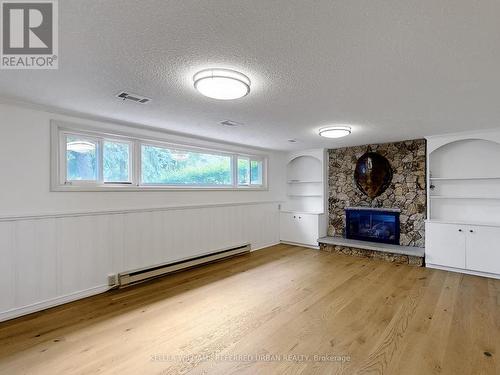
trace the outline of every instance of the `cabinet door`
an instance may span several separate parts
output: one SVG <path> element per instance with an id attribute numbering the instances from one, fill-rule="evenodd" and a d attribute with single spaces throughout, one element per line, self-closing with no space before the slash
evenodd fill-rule
<path id="1" fill-rule="evenodd" d="M 466 265 L 465 261 L 466 233 L 467 227 L 452 224 L 430 223 L 426 223 L 426 246 L 425 250 L 426 254 L 426 263 L 444 266 L 464 269 Z"/>
<path id="2" fill-rule="evenodd" d="M 308 245 L 317 246 L 318 232 L 319 228 L 318 215 L 291 213 L 280 213 L 280 238 L 282 241 Z"/>
<path id="3" fill-rule="evenodd" d="M 298 235 L 298 220 L 296 214 L 282 212 L 280 215 L 280 240 L 288 242 L 297 242 L 300 238 Z"/>
<path id="4" fill-rule="evenodd" d="M 500 274 L 500 228 L 495 227 L 477 226 L 468 226 L 467 231 L 466 264 L 468 269 L 478 271 Z"/>
<path id="5" fill-rule="evenodd" d="M 306 214 L 298 214 L 297 217 L 298 225 L 297 230 L 297 234 L 299 238 L 298 242 L 309 245 L 316 246 L 319 244 L 317 243 L 319 226 L 318 219 L 318 215 Z"/>

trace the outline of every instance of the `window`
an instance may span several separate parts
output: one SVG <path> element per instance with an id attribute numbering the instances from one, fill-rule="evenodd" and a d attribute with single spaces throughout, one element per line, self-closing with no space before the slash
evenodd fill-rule
<path id="1" fill-rule="evenodd" d="M 253 160 L 251 161 L 250 174 L 250 181 L 251 185 L 262 185 L 263 183 L 263 164 L 262 160 Z"/>
<path id="2" fill-rule="evenodd" d="M 238 184 L 241 185 L 248 185 L 250 181 L 250 160 L 247 158 L 238 158 Z"/>
<path id="3" fill-rule="evenodd" d="M 267 159 L 263 156 L 245 155 L 232 152 L 167 143 L 156 139 L 142 139 L 129 135 L 115 133 L 111 134 L 93 129 L 78 128 L 73 125 L 52 122 L 52 143 L 59 146 L 53 148 L 52 165 L 52 189 L 60 191 L 75 190 L 102 190 L 195 189 L 262 189 L 266 188 Z"/>
<path id="4" fill-rule="evenodd" d="M 103 141 L 103 179 L 105 183 L 131 183 L 130 162 L 130 145 L 129 143 L 113 141 Z"/>
<path id="5" fill-rule="evenodd" d="M 207 186 L 232 185 L 232 179 L 231 156 L 227 155 L 219 155 L 189 151 L 146 145 L 142 145 L 141 153 L 142 181 L 143 184 L 182 185 L 192 186 L 203 185 Z"/>
<path id="6" fill-rule="evenodd" d="M 90 184 L 105 183 L 131 183 L 130 156 L 130 143 L 126 142 L 109 140 L 77 134 L 63 133 L 63 137 L 65 149 L 65 168 L 66 170 L 64 183 L 73 185 L 80 183 Z"/>
<path id="7" fill-rule="evenodd" d="M 254 186 L 259 186 L 263 185 L 263 161 L 242 157 L 238 157 L 238 186 L 247 186 L 249 185 Z"/>
<path id="8" fill-rule="evenodd" d="M 97 158 L 98 142 L 93 139 L 75 136 L 66 136 L 66 172 L 68 181 L 98 181 L 98 162 Z"/>

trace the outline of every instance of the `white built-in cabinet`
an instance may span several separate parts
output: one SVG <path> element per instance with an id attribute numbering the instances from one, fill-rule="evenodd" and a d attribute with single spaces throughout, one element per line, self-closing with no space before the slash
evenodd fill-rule
<path id="1" fill-rule="evenodd" d="M 428 217 L 426 223 L 426 266 L 491 277 L 500 278 L 500 131 L 485 131 L 463 134 L 429 137 L 427 145 Z"/>
<path id="2" fill-rule="evenodd" d="M 281 208 L 280 219 L 280 238 L 282 242 L 291 243 L 314 247 L 318 246 L 317 239 L 326 235 L 327 226 L 326 183 L 327 177 L 326 149 L 316 149 L 291 153 L 287 157 L 287 198 Z"/>
<path id="3" fill-rule="evenodd" d="M 312 214 L 293 212 L 282 212 L 280 216 L 280 226 L 281 240 L 294 243 L 316 246 L 319 235 L 319 221 L 318 223 L 319 214 Z"/>
<path id="4" fill-rule="evenodd" d="M 438 223 L 427 223 L 426 228 L 427 243 L 426 246 L 426 263 L 430 266 L 446 267 L 475 272 L 494 274 L 489 276 L 495 277 L 496 274 L 500 279 L 500 227 L 480 226 L 456 224 Z"/>

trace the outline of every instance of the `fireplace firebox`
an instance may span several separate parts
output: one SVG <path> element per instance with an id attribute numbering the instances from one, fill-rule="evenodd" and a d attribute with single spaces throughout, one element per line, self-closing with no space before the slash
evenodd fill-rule
<path id="1" fill-rule="evenodd" d="M 400 235 L 400 210 L 396 209 L 387 209 L 360 207 L 350 207 L 345 209 L 346 217 L 346 238 L 367 241 L 399 245 Z"/>

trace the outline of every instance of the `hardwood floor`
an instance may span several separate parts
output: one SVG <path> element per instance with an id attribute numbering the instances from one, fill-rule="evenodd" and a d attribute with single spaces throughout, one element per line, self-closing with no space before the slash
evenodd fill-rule
<path id="1" fill-rule="evenodd" d="M 489 279 L 338 255 L 287 245 L 278 245 L 258 252 L 172 275 L 130 288 L 110 292 L 0 324 L 0 374 L 8 374 L 283 374 L 500 374 L 500 280 Z"/>

